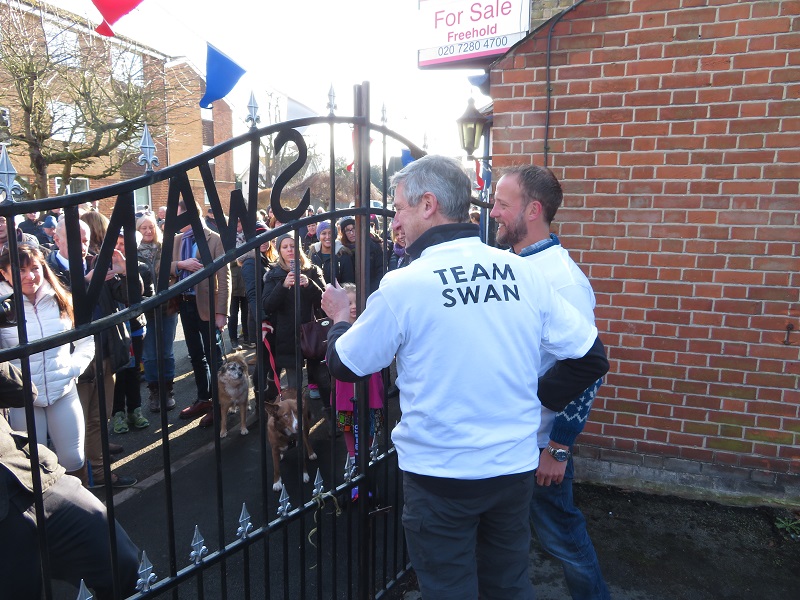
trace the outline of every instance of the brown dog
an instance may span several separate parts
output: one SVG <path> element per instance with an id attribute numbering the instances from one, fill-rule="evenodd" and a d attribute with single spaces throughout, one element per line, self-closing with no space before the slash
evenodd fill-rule
<path id="1" fill-rule="evenodd" d="M 279 492 L 282 488 L 282 482 L 280 468 L 280 463 L 291 442 L 298 442 L 299 424 L 297 401 L 297 390 L 292 387 L 283 391 L 281 398 L 276 402 L 265 402 L 265 408 L 269 415 L 267 427 L 269 441 L 272 452 L 274 475 L 273 491 Z M 311 418 L 308 403 L 303 402 L 303 442 L 309 460 L 316 460 L 317 456 L 314 452 L 309 442 L 308 437 L 311 424 Z M 304 469 L 303 476 L 303 482 L 309 482 L 309 475 Z"/>
<path id="2" fill-rule="evenodd" d="M 247 362 L 242 353 L 236 353 L 229 356 L 227 361 L 220 369 L 218 375 L 218 387 L 221 419 L 220 432 L 220 437 L 224 439 L 227 435 L 227 418 L 229 412 L 239 411 L 241 424 L 240 435 L 247 435 L 249 432 L 246 426 L 246 417 L 249 404 L 250 386 L 250 380 Z"/>

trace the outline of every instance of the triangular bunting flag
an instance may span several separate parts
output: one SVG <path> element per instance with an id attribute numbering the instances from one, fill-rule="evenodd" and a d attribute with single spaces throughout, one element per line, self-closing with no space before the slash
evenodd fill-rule
<path id="1" fill-rule="evenodd" d="M 100 34 L 108 37 L 115 36 L 110 26 L 116 23 L 122 17 L 129 13 L 140 4 L 144 0 L 91 0 L 103 17 L 104 21 L 94 30 Z"/>
<path id="2" fill-rule="evenodd" d="M 199 104 L 203 108 L 211 108 L 211 103 L 225 97 L 234 87 L 246 71 L 232 60 L 209 43 L 207 49 L 206 91 Z"/>

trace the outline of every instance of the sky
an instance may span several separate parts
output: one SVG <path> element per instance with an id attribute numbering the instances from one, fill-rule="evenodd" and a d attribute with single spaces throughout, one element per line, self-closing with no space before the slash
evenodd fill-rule
<path id="1" fill-rule="evenodd" d="M 113 30 L 171 56 L 187 56 L 205 74 L 206 42 L 212 44 L 248 71 L 226 99 L 233 105 L 235 118 L 234 135 L 244 131 L 248 97 L 253 90 L 260 108 L 266 104 L 266 88 L 291 97 L 324 116 L 331 85 L 336 93 L 337 115 L 353 115 L 353 86 L 369 80 L 372 122 L 380 123 L 381 107 L 386 106 L 387 126 L 422 146 L 426 137 L 429 152 L 457 156 L 465 154 L 460 148 L 455 120 L 463 114 L 471 95 L 479 107 L 491 102 L 469 83 L 466 77 L 483 72 L 473 69 L 421 70 L 417 68 L 418 30 L 418 0 L 221 0 L 144 0 L 140 6 L 113 25 Z M 102 18 L 90 0 L 47 0 L 99 24 Z"/>

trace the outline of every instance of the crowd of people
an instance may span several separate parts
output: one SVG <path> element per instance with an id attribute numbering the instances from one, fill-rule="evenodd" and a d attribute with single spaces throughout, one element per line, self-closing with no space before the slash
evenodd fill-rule
<path id="1" fill-rule="evenodd" d="M 369 236 L 359 240 L 352 217 L 320 222 L 276 237 L 191 286 L 171 301 L 101 335 L 102 354 L 96 355 L 94 340 L 88 339 L 30 356 L 37 441 L 51 444 L 59 464 L 86 487 L 102 486 L 127 487 L 136 479 L 109 472 L 100 439 L 102 426 L 121 434 L 150 426 L 142 407 L 153 413 L 174 408 L 174 338 L 180 320 L 193 372 L 197 398 L 179 414 L 209 427 L 214 422 L 211 375 L 228 351 L 222 335 L 227 327 L 231 352 L 265 342 L 264 362 L 256 366 L 253 381 L 274 398 L 281 386 L 308 386 L 310 397 L 320 399 L 333 432 L 342 431 L 349 456 L 358 454 L 358 418 L 354 404 L 354 381 L 368 380 L 368 439 L 381 427 L 384 401 L 381 371 L 396 360 L 401 419 L 392 432 L 404 485 L 403 522 L 409 554 L 425 598 L 534 598 L 527 561 L 532 526 L 546 550 L 561 560 L 572 599 L 605 599 L 610 596 L 582 516 L 572 503 L 572 446 L 583 427 L 609 364 L 594 324 L 592 287 L 549 228 L 563 197 L 559 183 L 549 170 L 537 167 L 510 168 L 498 181 L 492 217 L 498 222 L 497 249 L 483 243 L 470 204 L 470 180 L 457 160 L 429 155 L 406 166 L 391 179 L 396 212 L 387 244 L 372 217 Z M 152 297 L 161 261 L 164 208 L 136 215 L 136 273 L 127 273 L 125 238 L 121 231 L 108 272 L 95 274 L 94 265 L 109 223 L 97 210 L 86 210 L 79 220 L 84 282 L 71 282 L 64 221 L 56 214 L 28 214 L 16 229 L 28 341 L 73 328 L 70 289 L 102 276 L 102 291 L 92 317 L 103 317 L 126 307 L 129 279 Z M 169 285 L 179 283 L 205 267 L 192 225 L 185 225 L 173 241 Z M 325 315 L 333 319 L 325 361 L 300 355 L 297 326 Z M 5 220 L 0 219 L 0 295 L 14 291 Z M 371 300 L 361 315 L 356 308 L 356 254 L 369 257 L 364 290 Z M 213 261 L 225 252 L 210 212 L 202 220 L 202 234 Z M 257 235 L 282 225 L 269 211 L 262 211 L 254 227 Z M 484 369 L 460 369 L 457 364 L 470 364 L 476 346 L 488 359 Z M 27 427 L 23 408 L 11 408 L 10 427 L 23 432 Z M 0 329 L 0 348 L 19 344 L 16 328 Z M 98 388 L 102 385 L 110 423 L 101 423 Z M 126 555 L 136 550 L 123 531 Z M 140 382 L 146 382 L 149 397 L 142 403 Z M 236 245 L 247 243 L 240 222 Z M 179 201 L 178 216 L 188 211 L 184 200 Z"/>

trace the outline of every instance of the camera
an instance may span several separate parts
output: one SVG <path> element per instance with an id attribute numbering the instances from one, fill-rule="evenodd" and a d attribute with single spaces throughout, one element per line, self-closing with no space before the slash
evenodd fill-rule
<path id="1" fill-rule="evenodd" d="M 13 293 L 1 296 L 0 297 L 0 328 L 9 327 L 17 326 L 17 316 Z"/>

